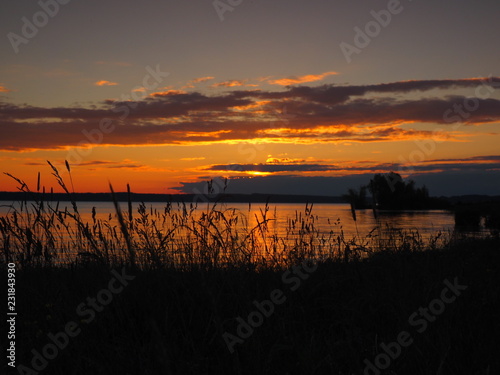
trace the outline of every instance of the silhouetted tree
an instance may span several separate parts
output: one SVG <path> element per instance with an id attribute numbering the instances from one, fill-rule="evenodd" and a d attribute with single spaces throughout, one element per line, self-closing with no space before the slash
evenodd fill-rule
<path id="1" fill-rule="evenodd" d="M 372 197 L 372 208 L 387 210 L 395 210 L 436 209 L 450 209 L 450 203 L 443 198 L 433 198 L 429 196 L 429 192 L 426 186 L 417 187 L 413 180 L 404 181 L 398 173 L 392 172 L 385 174 L 377 174 L 372 178 L 367 186 L 362 186 L 357 190 L 352 188 L 348 190 L 348 194 L 342 196 L 347 202 L 351 203 L 351 207 L 355 209 L 366 208 L 370 206 L 367 201 L 367 191 L 369 191 Z"/>
<path id="2" fill-rule="evenodd" d="M 370 180 L 369 189 L 373 197 L 377 208 L 382 209 L 423 209 L 429 206 L 430 201 L 428 189 L 424 186 L 420 188 L 416 188 L 413 179 L 405 182 L 399 174 L 391 171 L 389 174 L 377 174 Z"/>

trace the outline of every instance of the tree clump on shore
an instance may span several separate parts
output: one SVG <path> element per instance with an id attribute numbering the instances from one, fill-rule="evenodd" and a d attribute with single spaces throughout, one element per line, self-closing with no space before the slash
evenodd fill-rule
<path id="1" fill-rule="evenodd" d="M 353 189 L 349 189 L 348 194 L 344 195 L 343 198 L 353 205 L 356 209 L 373 208 L 385 210 L 407 210 L 430 209 L 437 209 L 448 208 L 449 203 L 439 198 L 430 197 L 429 192 L 426 186 L 417 187 L 413 180 L 406 181 L 397 173 L 391 172 L 387 174 L 376 174 L 367 185 L 361 186 L 359 190 Z M 371 202 L 370 204 L 367 195 L 367 190 L 371 195 Z"/>

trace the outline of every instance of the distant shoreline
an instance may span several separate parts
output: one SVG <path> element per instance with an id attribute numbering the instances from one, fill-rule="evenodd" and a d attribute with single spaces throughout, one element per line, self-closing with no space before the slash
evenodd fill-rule
<path id="1" fill-rule="evenodd" d="M 341 197 L 298 195 L 255 194 L 214 194 L 210 195 L 194 194 L 148 194 L 130 193 L 120 192 L 115 194 L 116 199 L 121 202 L 128 202 L 129 198 L 133 202 L 179 202 L 190 203 L 195 202 L 199 203 L 212 202 L 239 203 L 344 203 L 348 203 Z M 72 199 L 78 202 L 112 202 L 113 200 L 111 193 L 74 193 L 69 196 L 65 193 L 48 193 L 0 192 L 0 201 L 42 200 L 47 201 L 68 201 Z"/>
<path id="2" fill-rule="evenodd" d="M 214 194 L 210 195 L 184 194 L 146 194 L 119 192 L 115 194 L 116 199 L 121 202 L 126 202 L 130 199 L 133 202 L 170 202 L 199 203 L 214 202 L 237 203 L 343 203 L 348 203 L 344 198 L 336 196 L 294 195 L 280 194 Z M 65 193 L 41 193 L 33 192 L 29 193 L 23 192 L 0 192 L 0 201 L 22 201 L 26 200 L 31 201 L 37 200 L 52 201 L 68 201 L 72 200 L 80 202 L 112 202 L 113 200 L 111 193 L 74 193 L 69 196 Z M 492 201 L 500 201 L 500 196 L 476 195 L 464 195 L 466 196 L 438 197 L 447 200 L 450 204 L 461 203 L 478 203 Z"/>

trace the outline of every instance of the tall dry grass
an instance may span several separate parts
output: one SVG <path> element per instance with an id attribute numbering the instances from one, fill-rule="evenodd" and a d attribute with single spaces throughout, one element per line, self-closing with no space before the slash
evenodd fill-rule
<path id="1" fill-rule="evenodd" d="M 75 198 L 70 165 L 66 161 L 65 166 L 70 178 L 72 188 L 70 192 L 59 170 L 49 161 L 52 174 L 71 202 L 71 210 L 60 208 L 60 203 L 51 201 L 50 196 L 40 184 L 39 173 L 36 192 L 42 195 L 35 195 L 25 182 L 9 174 L 18 184 L 18 189 L 26 194 L 24 200 L 11 205 L 7 214 L 0 218 L 0 245 L 3 262 L 17 262 L 22 266 L 45 265 L 57 265 L 86 262 L 100 262 L 110 265 L 125 263 L 143 268 L 175 267 L 180 269 L 233 267 L 270 268 L 284 268 L 304 259 L 356 261 L 378 251 L 419 251 L 444 245 L 444 236 L 440 233 L 429 241 L 425 242 L 417 231 L 404 231 L 385 228 L 382 236 L 381 223 L 364 237 L 358 234 L 348 239 L 339 220 L 330 223 L 330 231 L 320 231 L 316 225 L 318 218 L 313 211 L 313 204 L 306 204 L 303 211 L 296 211 L 294 217 L 288 218 L 286 227 L 279 235 L 274 224 L 277 213 L 267 203 L 250 219 L 251 205 L 246 213 L 218 202 L 208 203 L 203 207 L 193 204 L 167 202 L 162 211 L 148 207 L 142 202 L 134 213 L 128 185 L 127 211 L 123 212 L 110 183 L 111 198 L 116 210 L 105 219 L 97 218 L 95 206 L 90 221 L 85 221 L 80 213 Z M 352 209 L 353 219 L 356 223 L 356 213 Z M 254 218 L 256 224 L 250 225 Z"/>

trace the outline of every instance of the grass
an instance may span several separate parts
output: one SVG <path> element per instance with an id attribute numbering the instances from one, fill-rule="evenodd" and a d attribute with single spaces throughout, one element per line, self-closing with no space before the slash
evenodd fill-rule
<path id="1" fill-rule="evenodd" d="M 2 250 L 2 263 L 15 262 L 17 267 L 16 291 L 18 318 L 16 338 L 18 364 L 30 365 L 33 349 L 40 351 L 49 341 L 47 334 L 62 331 L 68 321 L 77 321 L 82 331 L 43 371 L 48 374 L 342 374 L 363 373 L 365 359 L 372 361 L 381 351 L 380 344 L 394 341 L 402 330 L 409 330 L 408 317 L 440 295 L 444 280 L 457 279 L 469 288 L 421 334 L 414 333 L 415 342 L 395 359 L 385 374 L 500 374 L 498 315 L 500 311 L 500 258 L 498 237 L 467 239 L 438 235 L 425 242 L 417 232 L 396 231 L 382 240 L 379 228 L 363 238 L 346 239 L 339 223 L 332 223 L 332 230 L 325 234 L 316 229 L 312 204 L 289 219 L 284 236 L 278 236 L 272 229 L 273 213 L 267 204 L 256 217 L 256 226 L 250 227 L 241 211 L 209 203 L 200 215 L 196 206 L 167 204 L 161 213 L 141 204 L 137 212 L 132 212 L 130 201 L 126 212 L 122 212 L 116 200 L 117 218 L 98 219 L 94 213 L 91 223 L 84 222 L 74 201 L 70 212 L 44 200 L 30 203 L 30 189 L 23 181 L 17 180 L 27 199 L 0 220 L 0 246 Z M 239 317 L 245 319 L 256 308 L 252 302 L 268 299 L 275 288 L 283 291 L 286 301 L 275 307 L 273 314 L 231 353 L 223 339 L 224 332 L 236 333 Z M 87 324 L 77 312 L 77 306 L 107 287 L 113 271 L 123 267 L 136 278 Z M 304 259 L 317 259 L 318 268 L 293 291 L 283 278 L 284 272 L 300 265 Z M 56 178 L 71 199 L 71 195 L 57 169 L 51 165 Z"/>
<path id="2" fill-rule="evenodd" d="M 261 268 L 286 268 L 304 259 L 339 259 L 348 260 L 359 259 L 377 251 L 419 251 L 444 245 L 450 238 L 442 233 L 438 233 L 428 241 L 424 241 L 417 231 L 407 231 L 378 227 L 364 237 L 357 234 L 352 238 L 346 238 L 340 222 L 330 223 L 331 230 L 320 232 L 316 225 L 318 218 L 314 213 L 312 204 L 306 205 L 303 211 L 288 219 L 282 235 L 278 235 L 273 226 L 276 216 L 267 203 L 255 216 L 255 226 L 250 226 L 250 204 L 248 213 L 217 203 L 207 203 L 205 209 L 196 205 L 166 203 L 163 211 L 148 208 L 143 202 L 134 213 L 130 199 L 127 203 L 128 211 L 123 213 L 110 184 L 111 196 L 115 205 L 115 213 L 106 219 L 98 218 L 94 206 L 91 222 L 84 221 L 77 204 L 56 167 L 49 163 L 57 182 L 67 194 L 72 210 L 58 208 L 60 204 L 51 202 L 49 194 L 34 195 L 26 183 L 10 175 L 19 183 L 19 190 L 25 193 L 25 200 L 12 205 L 8 214 L 0 218 L 0 247 L 5 262 L 14 261 L 22 267 L 39 265 L 48 266 L 93 261 L 111 266 L 125 262 L 135 267 L 148 268 L 176 267 L 180 269 L 203 268 L 209 269 L 230 266 Z M 66 164 L 67 171 L 71 174 L 70 166 Z M 356 223 L 356 215 L 353 209 L 353 218 Z M 37 192 L 41 189 L 38 181 Z"/>
<path id="3" fill-rule="evenodd" d="M 500 327 L 498 323 L 500 282 L 498 242 L 491 240 L 476 240 L 470 244 L 447 249 L 422 252 L 380 253 L 358 263 L 335 260 L 321 262 L 315 272 L 294 292 L 282 283 L 282 271 L 268 269 L 257 272 L 246 267 L 180 270 L 173 267 L 131 271 L 136 277 L 90 324 L 81 323 L 82 331 L 55 360 L 51 361 L 45 373 L 54 374 L 182 374 L 341 374 L 362 373 L 364 358 L 372 360 L 381 351 L 380 344 L 394 341 L 401 330 L 412 331 L 407 319 L 415 311 L 440 295 L 444 279 L 452 280 L 456 277 L 469 288 L 422 334 L 414 334 L 415 341 L 389 368 L 396 373 L 413 374 L 436 374 L 441 366 L 443 374 L 485 374 L 488 367 L 493 375 L 500 369 L 498 356 Z M 47 333 L 61 331 L 69 320 L 78 321 L 76 307 L 108 284 L 111 274 L 107 265 L 88 263 L 65 267 L 36 267 L 18 271 L 17 280 L 18 311 L 22 313 L 18 330 L 18 362 L 29 365 L 32 349 L 41 350 L 48 342 Z M 255 308 L 251 301 L 269 299 L 269 292 L 281 288 L 287 298 L 262 325 L 231 354 L 222 337 L 223 332 L 236 333 L 238 316 L 245 319 Z"/>

